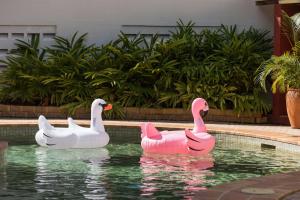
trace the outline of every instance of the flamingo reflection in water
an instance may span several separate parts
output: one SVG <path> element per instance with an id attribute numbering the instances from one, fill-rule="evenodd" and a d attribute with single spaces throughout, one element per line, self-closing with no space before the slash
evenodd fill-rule
<path id="1" fill-rule="evenodd" d="M 167 190 L 169 186 L 174 187 L 178 187 L 178 185 L 183 185 L 183 193 L 187 194 L 186 198 L 189 198 L 188 194 L 190 194 L 196 191 L 202 190 L 207 188 L 203 184 L 207 183 L 206 177 L 215 175 L 209 169 L 214 166 L 214 161 L 213 157 L 209 154 L 201 156 L 175 155 L 165 155 L 145 153 L 140 157 L 140 163 L 141 169 L 144 175 L 142 191 L 142 195 L 147 196 L 151 196 L 157 191 L 162 189 L 162 188 Z"/>

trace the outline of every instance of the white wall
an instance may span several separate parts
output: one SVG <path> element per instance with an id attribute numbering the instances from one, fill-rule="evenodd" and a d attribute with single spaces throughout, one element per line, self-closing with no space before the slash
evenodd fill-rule
<path id="1" fill-rule="evenodd" d="M 0 0 L 0 25 L 23 25 L 27 26 L 42 25 L 56 26 L 56 35 L 66 36 L 70 36 L 76 31 L 82 33 L 89 32 L 89 43 L 104 43 L 114 39 L 120 30 L 130 31 L 134 30 L 143 32 L 145 28 L 130 27 L 136 25 L 144 25 L 165 30 L 162 26 L 171 26 L 176 24 L 176 20 L 180 18 L 186 22 L 190 20 L 194 21 L 197 26 L 218 26 L 222 23 L 226 25 L 231 25 L 236 24 L 242 28 L 252 26 L 273 31 L 273 6 L 256 6 L 254 0 Z M 121 25 L 129 25 L 129 28 L 124 27 Z M 0 40 L 0 49 L 2 48 Z"/>

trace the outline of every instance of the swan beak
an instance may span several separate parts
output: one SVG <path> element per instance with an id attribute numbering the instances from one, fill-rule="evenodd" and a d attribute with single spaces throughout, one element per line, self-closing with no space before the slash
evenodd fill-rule
<path id="1" fill-rule="evenodd" d="M 104 111 L 111 110 L 112 108 L 112 104 L 108 104 L 104 106 Z"/>
<path id="2" fill-rule="evenodd" d="M 203 110 L 200 111 L 200 116 L 203 118 L 208 114 L 208 110 L 205 111 Z"/>

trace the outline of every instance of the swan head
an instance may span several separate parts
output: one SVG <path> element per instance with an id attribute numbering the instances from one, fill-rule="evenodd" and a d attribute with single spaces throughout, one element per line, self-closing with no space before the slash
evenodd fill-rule
<path id="1" fill-rule="evenodd" d="M 205 117 L 208 113 L 209 107 L 208 108 L 208 103 L 202 98 L 197 98 L 193 101 L 192 106 L 192 112 L 193 116 L 196 116 L 200 114 L 201 117 Z"/>
<path id="2" fill-rule="evenodd" d="M 107 104 L 105 100 L 101 99 L 95 99 L 92 104 L 91 109 L 93 110 L 97 110 L 101 112 L 104 110 L 107 111 L 105 110 L 110 110 L 112 109 L 112 105 L 111 104 Z"/>

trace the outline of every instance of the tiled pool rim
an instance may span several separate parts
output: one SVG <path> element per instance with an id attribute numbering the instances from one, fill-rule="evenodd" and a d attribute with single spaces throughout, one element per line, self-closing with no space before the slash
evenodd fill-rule
<path id="1" fill-rule="evenodd" d="M 200 191 L 195 195 L 194 199 L 213 200 L 231 200 L 235 199 L 242 200 L 272 200 L 279 199 L 288 200 L 293 198 L 300 190 L 300 171 L 283 174 L 279 174 L 244 180 L 234 182 L 217 186 L 204 191 Z M 222 136 L 222 140 L 233 139 L 238 141 L 243 140 L 243 142 L 247 141 L 249 144 L 258 145 L 264 144 L 267 146 L 278 149 L 300 153 L 300 130 L 294 130 L 287 127 L 252 125 L 217 124 L 207 124 L 208 132 L 213 133 L 220 133 L 217 135 Z M 37 120 L 19 119 L 0 119 L 0 127 L 37 126 Z M 176 123 L 154 122 L 155 126 L 159 128 L 166 129 L 170 128 L 175 129 L 192 128 L 194 123 Z M 103 122 L 105 126 L 132 127 L 137 127 L 143 122 L 129 121 L 109 121 L 107 120 Z M 250 189 L 252 188 L 257 189 L 266 188 L 275 192 L 272 194 L 268 194 L 264 195 L 260 194 L 251 194 L 242 192 L 243 189 Z M 51 124 L 58 126 L 67 126 L 67 120 L 49 120 Z M 87 126 L 90 124 L 89 120 L 75 120 L 80 125 Z"/>
<path id="2" fill-rule="evenodd" d="M 295 152 L 300 153 L 300 129 L 292 129 L 286 126 L 254 125 L 226 124 L 214 124 L 208 123 L 207 126 L 208 132 L 213 133 L 218 133 L 225 134 L 226 138 L 235 139 L 238 141 L 242 140 L 247 142 L 251 144 L 260 145 L 264 145 L 273 148 Z M 6 127 L 10 126 L 14 127 L 19 126 L 32 126 L 37 127 L 37 120 L 29 119 L 0 119 L 0 127 Z M 153 122 L 156 127 L 163 129 L 169 129 L 167 128 L 176 129 L 193 128 L 193 123 L 179 123 L 157 122 Z M 142 122 L 138 121 L 115 121 L 105 120 L 104 123 L 105 126 L 126 127 L 139 127 Z M 55 119 L 50 119 L 49 121 L 52 125 L 57 126 L 67 126 L 67 120 Z M 90 122 L 89 120 L 74 120 L 80 125 L 85 126 L 89 126 Z"/>

